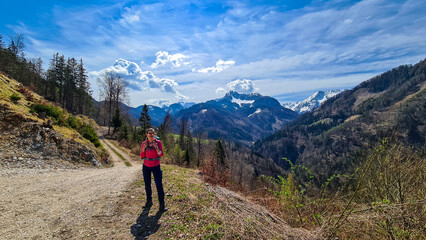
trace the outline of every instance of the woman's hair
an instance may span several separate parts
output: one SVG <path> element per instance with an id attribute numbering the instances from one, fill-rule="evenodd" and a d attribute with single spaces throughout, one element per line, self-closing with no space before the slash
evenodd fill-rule
<path id="1" fill-rule="evenodd" d="M 156 133 L 154 129 L 155 128 L 148 128 L 146 131 L 146 135 L 148 132 L 152 132 L 150 131 L 154 132 L 154 135 Z"/>

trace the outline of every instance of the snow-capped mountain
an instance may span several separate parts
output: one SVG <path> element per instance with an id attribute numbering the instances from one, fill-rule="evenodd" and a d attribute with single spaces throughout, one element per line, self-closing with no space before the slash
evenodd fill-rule
<path id="1" fill-rule="evenodd" d="M 315 108 L 319 106 L 324 102 L 330 98 L 331 98 L 342 92 L 344 90 L 330 90 L 326 91 L 318 91 L 311 96 L 304 100 L 299 102 L 293 103 L 284 104 L 284 107 L 288 108 L 300 114 L 311 111 Z"/>
<path id="2" fill-rule="evenodd" d="M 179 111 L 175 116 L 178 124 L 182 118 L 187 120 L 189 129 L 194 132 L 201 131 L 206 132 L 209 138 L 218 139 L 224 139 L 248 143 L 258 140 L 280 129 L 286 124 L 297 117 L 297 113 L 289 109 L 283 107 L 276 99 L 256 93 L 250 94 L 240 94 L 234 91 L 230 91 L 223 98 L 212 100 L 202 103 L 196 104 L 189 108 Z"/>
<path id="3" fill-rule="evenodd" d="M 167 105 L 163 105 L 162 108 L 163 109 L 167 112 L 171 114 L 172 116 L 176 114 L 178 112 L 183 109 L 188 108 L 194 105 L 196 103 L 190 102 L 177 102 L 179 103 L 174 103 L 168 106 Z"/>

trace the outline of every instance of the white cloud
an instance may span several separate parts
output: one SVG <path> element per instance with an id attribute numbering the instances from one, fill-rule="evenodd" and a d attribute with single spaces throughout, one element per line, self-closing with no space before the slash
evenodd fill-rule
<path id="1" fill-rule="evenodd" d="M 235 61 L 231 60 L 227 61 L 224 61 L 220 59 L 216 62 L 216 66 L 214 67 L 210 67 L 198 70 L 198 72 L 204 73 L 213 72 L 220 72 L 231 67 L 231 66 L 235 64 Z"/>
<path id="2" fill-rule="evenodd" d="M 235 91 L 239 93 L 247 93 L 245 94 L 256 92 L 258 91 L 258 89 L 254 87 L 254 84 L 252 80 L 246 79 L 242 79 L 244 80 L 237 79 L 237 80 L 230 82 L 227 85 L 227 89 L 231 91 Z"/>
<path id="3" fill-rule="evenodd" d="M 221 95 L 227 92 L 226 91 L 224 88 L 220 87 L 218 89 L 217 87 L 216 94 L 220 94 Z"/>
<path id="4" fill-rule="evenodd" d="M 151 68 L 156 68 L 160 66 L 164 66 L 168 64 L 170 64 L 174 67 L 178 67 L 182 66 L 182 64 L 186 65 L 190 63 L 186 62 L 184 62 L 184 59 L 189 57 L 179 53 L 170 55 L 167 51 L 160 51 L 156 53 L 156 60 L 151 66 Z"/>
<path id="5" fill-rule="evenodd" d="M 258 90 L 254 87 L 254 83 L 250 80 L 248 79 L 244 79 L 242 80 L 238 79 L 236 80 L 231 82 L 227 84 L 228 89 L 239 92 L 240 93 L 251 93 L 256 91 Z"/>
<path id="6" fill-rule="evenodd" d="M 114 65 L 99 71 L 93 71 L 89 74 L 94 77 L 100 77 L 102 73 L 107 71 L 111 71 L 118 74 L 127 80 L 129 84 L 129 88 L 136 91 L 140 91 L 143 89 L 159 89 L 164 92 L 169 93 L 175 94 L 178 99 L 186 98 L 177 91 L 178 85 L 175 80 L 166 78 L 162 78 L 155 76 L 152 71 L 143 71 L 137 63 L 133 62 L 123 59 L 119 59 L 115 61 Z"/>
<path id="7" fill-rule="evenodd" d="M 345 19 L 344 22 L 344 24 L 348 24 L 352 23 L 352 19 Z"/>
<path id="8" fill-rule="evenodd" d="M 50 30 L 41 32 L 49 36 L 38 35 L 27 21 L 12 27 L 24 33 L 28 43 L 26 49 L 29 55 L 42 56 L 46 66 L 52 54 L 58 51 L 68 57 L 82 58 L 88 71 L 102 69 L 110 65 L 118 56 L 136 61 L 139 66 L 115 66 L 114 70 L 128 75 L 133 89 L 148 89 L 141 96 L 133 95 L 138 99 L 149 97 L 174 99 L 180 91 L 195 101 L 212 99 L 215 94 L 228 90 L 225 84 L 234 79 L 255 79 L 256 86 L 261 88 L 262 94 L 275 95 L 321 86 L 326 83 L 331 87 L 342 85 L 336 77 L 347 76 L 356 73 L 373 75 L 388 70 L 401 64 L 413 64 L 424 58 L 426 51 L 426 35 L 424 7 L 425 1 L 411 0 L 397 1 L 375 0 L 364 0 L 355 2 L 341 1 L 332 1 L 322 4 L 314 4 L 295 10 L 288 11 L 279 5 L 267 3 L 254 6 L 243 2 L 228 1 L 222 5 L 222 11 L 204 14 L 188 11 L 186 2 L 115 4 L 71 8 L 58 6 L 52 11 L 51 24 L 45 24 Z M 182 56 L 190 56 L 191 64 L 186 65 Z M 366 79 L 358 77 L 351 84 L 355 84 Z M 91 77 L 92 87 L 96 87 L 96 81 Z M 168 53 L 185 53 L 180 55 Z"/>
<path id="9" fill-rule="evenodd" d="M 140 19 L 139 15 L 141 14 L 140 11 L 135 11 L 134 9 L 125 7 L 127 8 L 124 8 L 124 12 L 122 14 L 122 18 L 120 19 L 120 23 L 124 25 L 125 24 L 134 24 L 140 21 Z"/>

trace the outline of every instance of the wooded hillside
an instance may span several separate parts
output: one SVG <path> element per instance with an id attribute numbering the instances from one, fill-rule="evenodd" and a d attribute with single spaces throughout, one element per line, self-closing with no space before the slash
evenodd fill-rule
<path id="1" fill-rule="evenodd" d="M 286 158 L 297 164 L 303 164 L 313 169 L 315 175 L 323 180 L 335 173 L 345 173 L 359 163 L 361 154 L 385 138 L 389 138 L 402 144 L 416 151 L 425 152 L 426 116 L 426 59 L 413 66 L 401 66 L 382 74 L 362 83 L 353 89 L 346 91 L 327 101 L 320 107 L 314 111 L 303 115 L 276 133 L 255 144 L 255 151 L 266 157 L 272 158 L 277 164 L 285 168 L 289 168 L 287 161 L 281 158 Z"/>

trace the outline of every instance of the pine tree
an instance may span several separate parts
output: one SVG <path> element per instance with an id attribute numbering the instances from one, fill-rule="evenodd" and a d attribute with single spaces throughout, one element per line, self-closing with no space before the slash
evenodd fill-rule
<path id="1" fill-rule="evenodd" d="M 4 46 L 3 37 L 1 34 L 0 36 L 0 49 L 4 48 L 5 44 Z"/>
<path id="2" fill-rule="evenodd" d="M 122 119 L 121 118 L 119 109 L 117 108 L 115 112 L 114 116 L 112 120 L 113 125 L 114 129 L 113 128 L 113 133 L 116 133 L 117 129 L 121 127 L 122 123 Z"/>
<path id="3" fill-rule="evenodd" d="M 59 91 L 58 102 L 62 104 L 62 106 L 64 106 L 63 95 L 64 97 L 64 92 L 65 72 L 65 59 L 64 55 L 59 56 L 59 53 L 57 53 L 56 56 L 56 62 L 54 70 L 54 75 L 56 83 L 59 89 L 58 88 Z"/>
<path id="4" fill-rule="evenodd" d="M 89 81 L 88 83 L 87 81 L 88 77 L 86 73 L 86 70 L 83 65 L 83 61 L 84 60 L 80 59 L 80 63 L 78 64 L 77 77 L 77 102 L 78 110 L 77 112 L 81 114 L 87 114 L 89 113 L 89 109 L 92 108 L 93 103 L 90 101 L 91 97 L 91 95 L 89 91 L 90 87 Z"/>
<path id="5" fill-rule="evenodd" d="M 63 92 L 64 94 L 62 102 L 68 111 L 73 112 L 75 111 L 74 106 L 75 106 L 74 102 L 76 94 L 77 87 L 76 86 L 78 71 L 78 65 L 77 61 L 73 58 L 69 58 L 65 67 L 64 82 L 64 88 Z"/>
<path id="6" fill-rule="evenodd" d="M 185 160 L 187 164 L 187 166 L 190 166 L 190 163 L 193 161 L 195 153 L 193 145 L 193 141 L 192 136 L 189 130 L 187 132 L 186 141 L 185 145 L 186 145 L 185 151 L 186 155 L 185 156 Z"/>
<path id="7" fill-rule="evenodd" d="M 123 124 L 121 128 L 120 135 L 120 139 L 130 140 L 129 139 L 129 132 L 127 124 Z"/>
<path id="8" fill-rule="evenodd" d="M 218 140 L 216 144 L 214 155 L 215 155 L 217 165 L 220 166 L 227 168 L 227 167 L 226 160 L 225 162 L 226 156 L 225 151 L 222 143 L 221 140 Z"/>
<path id="9" fill-rule="evenodd" d="M 49 67 L 47 73 L 47 78 L 46 91 L 45 89 L 46 94 L 46 98 L 52 101 L 56 102 L 56 92 L 57 86 L 55 70 L 57 62 L 57 58 L 58 54 L 54 54 L 52 59 L 50 60 Z"/>
<path id="10" fill-rule="evenodd" d="M 148 112 L 149 110 L 148 106 L 145 104 L 144 104 L 139 120 L 139 124 L 141 128 L 141 130 L 140 135 L 143 136 L 145 135 L 147 129 L 152 127 L 151 123 L 151 119 Z"/>
<path id="11" fill-rule="evenodd" d="M 187 130 L 187 120 L 186 120 L 183 118 L 181 118 L 180 131 L 179 141 L 179 145 L 182 150 L 186 150 L 185 138 L 185 134 Z"/>

